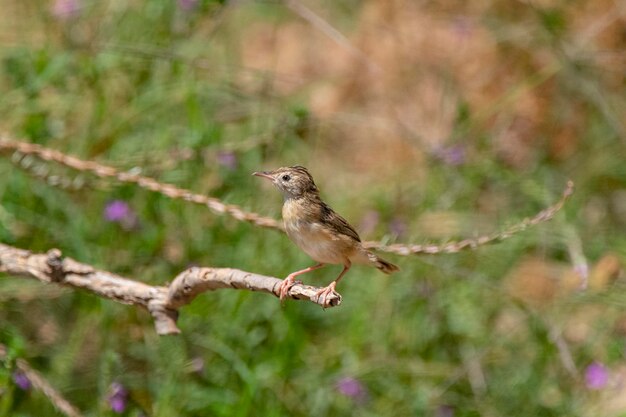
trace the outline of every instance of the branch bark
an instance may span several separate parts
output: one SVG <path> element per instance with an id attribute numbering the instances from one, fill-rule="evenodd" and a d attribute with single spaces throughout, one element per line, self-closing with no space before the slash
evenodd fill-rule
<path id="1" fill-rule="evenodd" d="M 32 368 L 26 360 L 19 358 L 15 362 L 15 367 L 24 374 L 24 375 L 32 385 L 33 388 L 39 391 L 50 400 L 50 401 L 57 410 L 69 417 L 82 417 L 81 412 L 58 392 L 51 383 L 44 378 L 41 374 Z M 0 344 L 0 360 L 5 360 L 7 356 L 7 349 L 5 345 Z"/>
<path id="2" fill-rule="evenodd" d="M 268 293 L 278 297 L 278 289 L 281 279 L 229 268 L 206 268 L 192 267 L 182 272 L 167 286 L 154 286 L 133 280 L 80 263 L 68 257 L 62 257 L 61 251 L 53 248 L 44 254 L 39 254 L 0 243 L 0 271 L 12 275 L 33 278 L 46 283 L 82 289 L 103 297 L 125 304 L 134 305 L 148 310 L 154 319 L 156 331 L 160 335 L 177 334 L 181 332 L 176 323 L 180 308 L 190 303 L 201 293 L 226 288 L 243 289 Z M 341 304 L 341 296 L 337 293 L 331 294 L 323 303 L 316 294 L 321 288 L 296 283 L 289 291 L 289 297 L 299 300 L 308 300 L 325 308 L 337 306 Z"/>

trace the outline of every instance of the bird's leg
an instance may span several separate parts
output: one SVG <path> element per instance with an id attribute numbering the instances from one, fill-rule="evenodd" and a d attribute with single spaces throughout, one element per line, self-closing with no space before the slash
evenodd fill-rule
<path id="1" fill-rule="evenodd" d="M 295 284 L 295 277 L 320 268 L 326 264 L 320 263 L 313 266 L 294 272 L 290 274 L 283 280 L 278 289 L 278 291 L 281 302 L 288 296 L 289 289 Z"/>
<path id="2" fill-rule="evenodd" d="M 342 271 L 337 278 L 333 281 L 326 287 L 325 287 L 316 293 L 318 300 L 322 301 L 320 304 L 324 307 L 326 304 L 326 299 L 330 294 L 335 293 L 335 289 L 337 284 L 350 268 L 351 264 L 348 260 L 348 263 L 344 265 L 344 267 Z"/>

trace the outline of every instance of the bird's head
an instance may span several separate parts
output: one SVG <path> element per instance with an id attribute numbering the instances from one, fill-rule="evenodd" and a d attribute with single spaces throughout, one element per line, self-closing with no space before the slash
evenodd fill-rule
<path id="1" fill-rule="evenodd" d="M 269 179 L 283 194 L 287 198 L 297 198 L 309 193 L 318 193 L 318 190 L 311 175 L 306 168 L 299 166 L 293 166 L 291 167 L 282 167 L 272 171 L 253 172 L 253 175 Z"/>

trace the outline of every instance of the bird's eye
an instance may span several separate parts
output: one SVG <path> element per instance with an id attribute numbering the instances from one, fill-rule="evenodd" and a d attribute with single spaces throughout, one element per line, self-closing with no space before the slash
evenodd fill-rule
<path id="1" fill-rule="evenodd" d="M 286 174 L 282 176 L 282 180 L 284 181 L 288 181 L 292 178 L 288 175 Z"/>

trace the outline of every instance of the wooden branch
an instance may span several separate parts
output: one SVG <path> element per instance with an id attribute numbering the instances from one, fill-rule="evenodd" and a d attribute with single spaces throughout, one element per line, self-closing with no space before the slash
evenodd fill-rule
<path id="1" fill-rule="evenodd" d="M 125 304 L 135 305 L 147 309 L 153 317 L 158 335 L 176 334 L 181 332 L 176 324 L 179 309 L 190 302 L 201 293 L 224 288 L 243 289 L 268 293 L 278 297 L 278 289 L 281 279 L 265 276 L 230 268 L 205 268 L 193 267 L 182 272 L 167 286 L 153 286 L 127 278 L 80 263 L 70 258 L 64 257 L 58 249 L 52 249 L 44 254 L 37 254 L 0 243 L 0 271 L 12 275 L 37 279 L 43 282 L 83 289 L 99 296 Z M 341 304 L 341 296 L 337 293 L 332 294 L 324 300 L 320 300 L 317 293 L 321 288 L 296 283 L 289 291 L 289 296 L 294 299 L 311 301 L 325 308 L 337 306 Z"/>
<path id="2" fill-rule="evenodd" d="M 46 396 L 57 410 L 69 417 L 82 417 L 82 415 L 78 409 L 68 401 L 55 389 L 53 385 L 49 382 L 38 372 L 32 368 L 26 360 L 19 358 L 15 360 L 15 366 L 28 380 L 33 388 Z M 7 357 L 7 349 L 5 345 L 0 344 L 0 360 L 5 360 Z"/>

